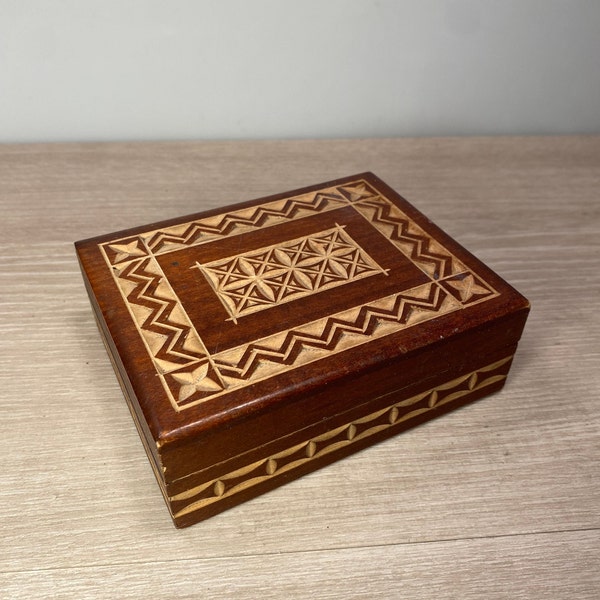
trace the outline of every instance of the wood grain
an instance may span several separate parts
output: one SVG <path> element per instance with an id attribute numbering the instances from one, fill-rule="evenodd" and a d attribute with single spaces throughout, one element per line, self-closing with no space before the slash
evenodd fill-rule
<path id="1" fill-rule="evenodd" d="M 600 408 L 600 318 L 597 313 L 600 296 L 600 137 L 508 138 L 4 146 L 0 148 L 0 358 L 1 451 L 4 479 L 0 492 L 0 597 L 223 597 L 429 597 L 594 598 L 600 594 Z M 78 239 L 237 202 L 364 170 L 373 171 L 532 300 L 533 309 L 508 382 L 501 393 L 374 447 L 187 530 L 174 531 L 95 327 L 71 243 Z"/>

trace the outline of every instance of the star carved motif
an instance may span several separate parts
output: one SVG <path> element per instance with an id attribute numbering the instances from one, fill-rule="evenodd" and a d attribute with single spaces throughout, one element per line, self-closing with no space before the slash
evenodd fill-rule
<path id="1" fill-rule="evenodd" d="M 459 297 L 462 302 L 466 302 L 474 296 L 481 295 L 486 295 L 490 293 L 489 289 L 479 284 L 473 275 L 470 273 L 463 277 L 447 280 L 447 284 L 458 293 Z"/>
<path id="2" fill-rule="evenodd" d="M 143 249 L 139 248 L 137 239 L 125 244 L 112 244 L 108 247 L 116 253 L 114 260 L 114 262 L 119 262 L 127 258 L 134 257 L 143 256 L 147 254 Z"/>
<path id="3" fill-rule="evenodd" d="M 373 196 L 373 192 L 363 183 L 359 183 L 352 186 L 345 186 L 341 189 L 349 195 L 351 201 L 356 201 Z"/>
<path id="4" fill-rule="evenodd" d="M 172 376 L 175 381 L 180 384 L 179 397 L 179 402 L 182 402 L 199 391 L 210 392 L 220 391 L 222 389 L 220 385 L 208 376 L 209 363 L 206 363 L 189 372 L 185 373 L 173 373 Z"/>

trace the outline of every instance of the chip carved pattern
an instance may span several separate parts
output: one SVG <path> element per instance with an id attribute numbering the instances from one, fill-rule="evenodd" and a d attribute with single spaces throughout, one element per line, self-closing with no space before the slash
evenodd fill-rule
<path id="1" fill-rule="evenodd" d="M 509 356 L 418 394 L 335 428 L 321 435 L 312 437 L 281 451 L 170 497 L 169 501 L 179 507 L 174 512 L 174 518 L 180 518 L 283 474 L 294 471 L 306 464 L 339 450 L 350 447 L 360 441 L 392 428 L 448 403 L 462 398 L 504 380 L 513 356 Z"/>
<path id="2" fill-rule="evenodd" d="M 356 210 L 364 216 L 370 223 L 390 240 L 396 247 L 402 253 L 431 278 L 435 280 L 467 270 L 465 265 L 447 251 L 435 240 L 429 236 L 411 220 L 396 206 L 383 197 L 379 196 L 369 198 L 354 205 Z"/>
<path id="3" fill-rule="evenodd" d="M 157 371 L 159 378 L 174 409 L 180 411 L 229 392 L 417 324 L 495 297 L 498 293 L 410 219 L 403 211 L 363 180 L 240 209 L 100 244 L 103 255 Z M 423 285 L 378 299 L 215 354 L 209 353 L 155 257 L 171 252 L 349 206 L 350 206 L 428 277 L 429 281 Z M 337 225 L 335 229 L 298 239 L 303 240 L 335 232 L 341 244 L 354 247 L 355 268 L 359 263 L 365 277 L 386 272 Z M 341 284 L 359 277 L 347 259 L 339 274 Z M 283 302 L 275 293 L 285 292 L 275 286 L 271 294 L 266 292 L 261 310 Z M 210 270 L 228 263 L 240 265 L 240 255 L 198 267 Z M 234 301 L 227 309 L 233 321 L 256 310 L 237 309 Z M 207 277 L 216 290 L 221 284 L 218 277 Z M 332 267 L 328 257 L 320 266 Z M 276 253 L 274 246 L 260 251 Z M 299 291 L 292 300 L 305 294 Z M 282 270 L 291 275 L 294 269 Z"/>
<path id="4" fill-rule="evenodd" d="M 113 272 L 134 321 L 137 325 L 141 336 L 160 373 L 167 373 L 202 359 L 208 359 L 208 354 L 200 338 L 155 259 L 150 256 L 142 259 L 125 263 L 114 268 Z"/>
<path id="5" fill-rule="evenodd" d="M 386 272 L 339 225 L 330 229 L 279 244 L 205 264 L 195 263 L 211 285 L 215 293 L 236 323 L 239 317 L 260 311 L 359 279 Z"/>
<path id="6" fill-rule="evenodd" d="M 258 206 L 235 210 L 228 213 L 203 218 L 192 222 L 142 234 L 141 238 L 153 254 L 157 255 L 204 243 L 227 236 L 236 235 L 278 224 L 287 221 L 340 208 L 348 203 L 339 188 L 331 187 L 319 191 L 281 200 L 267 202 Z"/>

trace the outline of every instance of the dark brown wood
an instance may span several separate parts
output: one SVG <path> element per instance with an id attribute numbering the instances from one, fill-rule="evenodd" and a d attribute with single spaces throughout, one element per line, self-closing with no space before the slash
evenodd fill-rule
<path id="1" fill-rule="evenodd" d="M 502 388 L 529 310 L 528 301 L 371 173 L 362 174 L 250 202 L 77 242 L 77 253 L 99 327 L 176 526 L 189 525 L 384 438 Z"/>

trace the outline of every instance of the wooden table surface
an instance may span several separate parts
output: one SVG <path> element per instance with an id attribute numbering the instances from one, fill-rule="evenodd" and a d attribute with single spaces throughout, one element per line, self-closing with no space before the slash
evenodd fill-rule
<path id="1" fill-rule="evenodd" d="M 600 598 L 600 136 L 549 138 L 497 138 L 27 145 L 0 145 L 0 451 L 3 481 L 0 487 L 0 598 L 437 598 Z M 526 295 L 534 305 L 508 383 L 502 392 L 394 438 L 186 530 L 174 529 L 95 326 L 72 246 L 75 240 L 324 181 L 366 170 L 377 174 Z"/>

